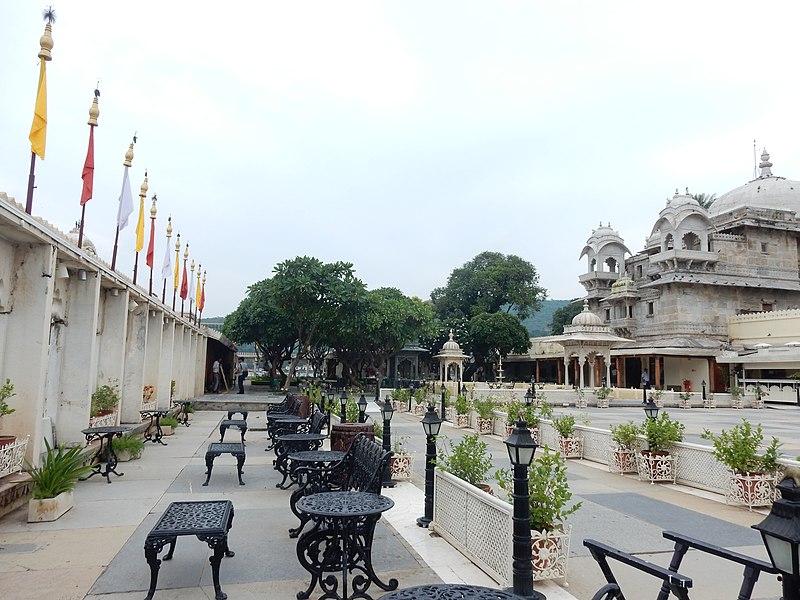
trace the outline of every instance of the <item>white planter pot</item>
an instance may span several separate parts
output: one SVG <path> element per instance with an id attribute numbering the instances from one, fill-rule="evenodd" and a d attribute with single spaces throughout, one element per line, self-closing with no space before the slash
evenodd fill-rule
<path id="1" fill-rule="evenodd" d="M 670 454 L 644 454 L 640 452 L 637 455 L 637 469 L 640 480 L 649 480 L 652 484 L 655 482 L 670 482 L 674 483 L 676 479 L 675 457 Z"/>
<path id="2" fill-rule="evenodd" d="M 582 440 L 580 438 L 570 437 L 560 437 L 559 440 L 561 452 L 564 458 L 582 458 L 583 454 Z"/>
<path id="3" fill-rule="evenodd" d="M 612 451 L 609 463 L 609 470 L 612 472 L 617 472 L 621 474 L 628 473 L 633 473 L 637 472 L 636 453 L 632 450 L 615 447 Z"/>
<path id="4" fill-rule="evenodd" d="M 609 408 L 609 401 L 608 397 L 604 398 L 597 398 L 597 402 L 596 407 L 599 408 Z"/>
<path id="5" fill-rule="evenodd" d="M 418 403 L 420 404 L 414 404 L 413 407 L 413 414 L 418 415 L 424 415 L 427 410 L 427 406 L 423 403 Z"/>
<path id="6" fill-rule="evenodd" d="M 477 420 L 477 430 L 479 434 L 485 435 L 489 435 L 493 433 L 494 419 L 485 419 L 478 417 Z"/>
<path id="7" fill-rule="evenodd" d="M 734 473 L 730 476 L 728 493 L 726 495 L 726 503 L 741 504 L 747 506 L 751 511 L 753 507 L 770 506 L 776 497 L 776 477 L 768 473 L 754 473 L 742 474 Z"/>
<path id="8" fill-rule="evenodd" d="M 72 491 L 67 492 L 63 492 L 54 498 L 38 499 L 30 499 L 28 507 L 28 522 L 47 522 L 56 520 L 74 506 L 74 496 Z"/>
<path id="9" fill-rule="evenodd" d="M 461 428 L 466 428 L 470 426 L 470 415 L 466 414 L 456 414 L 455 417 L 455 423 L 456 427 Z"/>
<path id="10" fill-rule="evenodd" d="M 413 455 L 409 454 L 395 454 L 390 459 L 390 471 L 392 479 L 410 479 L 413 465 Z"/>
<path id="11" fill-rule="evenodd" d="M 560 578 L 566 578 L 570 542 L 571 526 L 567 526 L 565 530 L 561 528 L 550 531 L 542 530 L 543 531 L 531 530 L 531 543 L 533 574 L 536 581 Z"/>
<path id="12" fill-rule="evenodd" d="M 162 432 L 163 436 L 169 436 L 173 435 L 174 431 L 173 427 L 169 425 L 161 425 Z"/>

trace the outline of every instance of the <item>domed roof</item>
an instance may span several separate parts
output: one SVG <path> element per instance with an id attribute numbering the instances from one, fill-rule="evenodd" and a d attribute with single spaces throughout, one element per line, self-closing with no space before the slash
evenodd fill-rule
<path id="1" fill-rule="evenodd" d="M 572 325 L 589 326 L 602 326 L 603 324 L 602 320 L 596 315 L 589 311 L 589 303 L 587 298 L 584 301 L 583 311 L 574 317 L 572 321 Z"/>
<path id="2" fill-rule="evenodd" d="M 631 254 L 630 250 L 626 247 L 623 239 L 618 232 L 611 227 L 609 222 L 605 227 L 600 221 L 598 228 L 592 230 L 592 235 L 588 238 L 579 258 L 581 258 L 585 255 L 592 257 L 599 254 L 603 248 L 611 244 L 616 244 L 625 252 Z"/>
<path id="3" fill-rule="evenodd" d="M 82 249 L 88 253 L 96 256 L 97 254 L 96 248 L 92 241 L 84 234 L 82 241 Z M 78 223 L 76 226 L 68 232 L 67 237 L 72 244 L 78 245 L 79 231 Z"/>
<path id="4" fill-rule="evenodd" d="M 717 198 L 709 209 L 710 216 L 714 217 L 744 207 L 792 211 L 800 215 L 800 182 L 773 175 L 771 171 L 772 164 L 769 160 L 769 154 L 764 150 L 761 156 L 762 161 L 759 166 L 762 172 L 759 177 Z"/>
<path id="5" fill-rule="evenodd" d="M 676 188 L 675 194 L 667 202 L 667 208 L 679 208 L 688 205 L 692 208 L 699 208 L 699 204 L 689 193 L 687 188 L 686 194 L 681 195 Z"/>
<path id="6" fill-rule="evenodd" d="M 442 352 L 453 353 L 460 353 L 461 351 L 460 345 L 456 342 L 454 340 L 453 330 L 451 329 L 449 333 L 449 341 L 445 342 L 442 348 Z"/>

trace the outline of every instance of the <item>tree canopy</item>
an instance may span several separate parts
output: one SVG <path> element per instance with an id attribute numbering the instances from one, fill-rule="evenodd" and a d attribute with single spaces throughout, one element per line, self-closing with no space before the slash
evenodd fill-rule
<path id="1" fill-rule="evenodd" d="M 552 335 L 559 335 L 563 334 L 565 325 L 571 324 L 574 317 L 582 311 L 582 305 L 576 302 L 565 305 L 554 312 L 550 326 Z"/>

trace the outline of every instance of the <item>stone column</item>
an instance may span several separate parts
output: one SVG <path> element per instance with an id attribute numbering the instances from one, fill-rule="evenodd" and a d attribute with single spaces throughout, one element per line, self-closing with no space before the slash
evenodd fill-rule
<path id="1" fill-rule="evenodd" d="M 162 410 L 167 410 L 170 406 L 170 398 L 171 382 L 173 378 L 173 365 L 174 351 L 175 329 L 175 322 L 174 318 L 166 318 L 167 322 L 162 325 L 161 347 L 157 389 L 157 407 Z"/>
<path id="2" fill-rule="evenodd" d="M 112 296 L 109 289 L 104 289 L 101 293 L 100 310 L 98 326 L 98 362 L 97 381 L 103 383 L 114 380 L 120 385 L 124 374 L 125 344 L 128 322 L 128 307 L 129 295 L 127 290 L 118 290 L 116 296 Z"/>
<path id="3" fill-rule="evenodd" d="M 146 303 L 142 303 L 128 312 L 128 332 L 125 351 L 125 372 L 121 388 L 122 395 L 121 410 L 121 423 L 138 423 L 142 420 L 140 414 L 144 382 L 145 362 L 147 342 L 148 308 Z"/>
<path id="4" fill-rule="evenodd" d="M 149 308 L 147 320 L 147 336 L 144 369 L 143 380 L 143 386 L 151 385 L 156 388 L 157 397 L 161 396 L 161 392 L 158 388 L 160 377 L 162 345 L 163 325 L 163 312 Z M 140 403 L 143 395 L 143 388 L 140 395 Z M 166 395 L 168 398 L 168 391 Z"/>

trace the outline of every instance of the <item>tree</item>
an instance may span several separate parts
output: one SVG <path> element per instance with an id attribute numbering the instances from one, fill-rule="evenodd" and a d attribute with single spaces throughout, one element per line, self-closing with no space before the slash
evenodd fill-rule
<path id="1" fill-rule="evenodd" d="M 705 193 L 699 193 L 697 194 L 692 194 L 692 198 L 697 201 L 700 206 L 705 209 L 708 210 L 713 203 L 716 199 L 716 193 L 709 195 Z"/>
<path id="2" fill-rule="evenodd" d="M 516 316 L 502 312 L 482 313 L 475 316 L 469 321 L 469 344 L 475 361 L 470 364 L 464 374 L 464 378 L 468 379 L 474 371 L 494 360 L 497 355 L 504 357 L 510 353 L 521 354 L 527 353 L 530 346 L 530 340 L 528 332 Z"/>
<path id="3" fill-rule="evenodd" d="M 366 290 L 364 284 L 355 276 L 352 264 L 344 262 L 324 263 L 316 258 L 304 256 L 282 262 L 275 267 L 275 274 L 272 280 L 272 296 L 275 306 L 282 312 L 295 335 L 298 350 L 292 358 L 285 387 L 289 385 L 297 364 L 309 348 L 319 345 L 320 340 L 337 326 L 340 320 L 350 311 L 357 309 L 358 304 L 366 301 Z"/>
<path id="4" fill-rule="evenodd" d="M 552 320 L 550 324 L 551 334 L 554 335 L 559 335 L 563 334 L 565 325 L 570 325 L 574 317 L 582 311 L 582 304 L 575 302 L 573 302 L 557 309 L 553 314 Z"/>
<path id="5" fill-rule="evenodd" d="M 431 295 L 435 310 L 442 321 L 454 317 L 469 319 L 481 313 L 509 312 L 513 309 L 522 321 L 540 308 L 541 302 L 546 296 L 546 290 L 538 285 L 538 273 L 532 264 L 515 255 L 505 255 L 495 252 L 483 252 L 462 266 L 453 270 L 445 287 L 436 288 Z"/>

